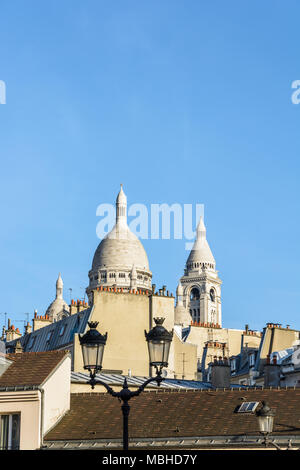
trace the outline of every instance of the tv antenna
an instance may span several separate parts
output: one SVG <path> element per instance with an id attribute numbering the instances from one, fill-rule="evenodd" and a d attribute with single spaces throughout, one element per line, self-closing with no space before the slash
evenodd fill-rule
<path id="1" fill-rule="evenodd" d="M 182 362 L 182 380 L 186 379 L 185 378 L 185 364 L 187 361 L 185 359 L 185 353 L 181 353 L 182 357 L 183 355 Z"/>

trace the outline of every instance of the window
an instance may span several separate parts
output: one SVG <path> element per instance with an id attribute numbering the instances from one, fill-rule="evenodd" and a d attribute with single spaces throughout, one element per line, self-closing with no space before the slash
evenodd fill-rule
<path id="1" fill-rule="evenodd" d="M 193 321 L 198 323 L 199 321 L 200 323 L 200 309 L 193 309 L 192 314 Z"/>
<path id="2" fill-rule="evenodd" d="M 250 354 L 249 359 L 249 366 L 252 367 L 255 365 L 255 353 L 251 353 L 253 354 Z"/>
<path id="3" fill-rule="evenodd" d="M 59 336 L 62 336 L 64 334 L 66 327 L 66 325 L 62 325 L 59 333 Z"/>
<path id="4" fill-rule="evenodd" d="M 191 301 L 199 300 L 200 298 L 200 294 L 198 289 L 194 287 L 191 291 L 190 298 Z"/>
<path id="5" fill-rule="evenodd" d="M 20 432 L 20 414 L 4 414 L 0 416 L 0 450 L 19 450 Z"/>
<path id="6" fill-rule="evenodd" d="M 52 336 L 53 331 L 50 331 L 47 336 L 46 341 L 47 342 L 49 342 Z"/>
<path id="7" fill-rule="evenodd" d="M 215 302 L 215 291 L 212 287 L 210 290 L 210 296 L 211 302 Z"/>
<path id="8" fill-rule="evenodd" d="M 125 278 L 125 273 L 119 273 L 119 278 Z"/>
<path id="9" fill-rule="evenodd" d="M 244 402 L 239 408 L 237 411 L 239 413 L 249 413 L 254 412 L 257 407 L 259 403 L 260 402 Z"/>

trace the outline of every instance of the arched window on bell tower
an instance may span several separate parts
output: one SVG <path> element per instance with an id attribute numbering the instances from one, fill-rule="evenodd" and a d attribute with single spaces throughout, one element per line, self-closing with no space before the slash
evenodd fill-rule
<path id="1" fill-rule="evenodd" d="M 213 301 L 213 304 L 216 300 L 216 295 L 215 290 L 216 289 L 212 288 L 210 290 L 210 299 L 212 303 Z"/>
<path id="2" fill-rule="evenodd" d="M 195 286 L 191 288 L 189 299 L 189 310 L 192 317 L 192 321 L 197 322 L 201 321 L 200 320 L 200 288 Z"/>

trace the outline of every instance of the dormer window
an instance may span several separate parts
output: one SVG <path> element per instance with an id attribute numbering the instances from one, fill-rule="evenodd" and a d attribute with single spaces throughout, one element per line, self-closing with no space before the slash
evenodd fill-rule
<path id="1" fill-rule="evenodd" d="M 50 340 L 52 336 L 53 331 L 50 331 L 47 336 L 46 339 L 46 341 L 47 343 L 51 341 Z"/>
<path id="2" fill-rule="evenodd" d="M 255 365 L 255 353 L 251 353 L 253 354 L 250 354 L 249 359 L 249 366 L 252 367 Z"/>
<path id="3" fill-rule="evenodd" d="M 63 336 L 64 333 L 66 328 L 66 324 L 62 326 L 59 333 L 59 336 Z"/>

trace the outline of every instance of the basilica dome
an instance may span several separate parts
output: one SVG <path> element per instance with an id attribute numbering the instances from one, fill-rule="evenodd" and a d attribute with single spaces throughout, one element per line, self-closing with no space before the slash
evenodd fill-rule
<path id="1" fill-rule="evenodd" d="M 146 252 L 141 242 L 135 234 L 130 229 L 127 224 L 127 199 L 121 184 L 121 188 L 116 201 L 116 222 L 114 227 L 99 244 L 94 254 L 91 271 L 89 272 L 90 284 L 88 290 L 92 290 L 100 285 L 105 286 L 112 286 L 126 288 L 135 288 L 150 289 L 152 274 L 149 269 L 149 264 Z"/>
<path id="2" fill-rule="evenodd" d="M 101 241 L 96 250 L 92 264 L 92 270 L 107 268 L 125 267 L 131 269 L 133 265 L 137 268 L 149 270 L 149 264 L 146 252 L 140 240 L 130 230 L 128 226 L 121 228 L 115 225 L 111 232 Z"/>

